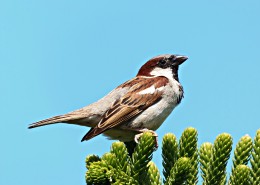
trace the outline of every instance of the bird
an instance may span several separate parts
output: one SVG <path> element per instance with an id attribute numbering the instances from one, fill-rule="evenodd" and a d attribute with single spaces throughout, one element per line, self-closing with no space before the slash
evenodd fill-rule
<path id="1" fill-rule="evenodd" d="M 178 72 L 179 66 L 189 58 L 187 56 L 172 54 L 162 54 L 154 57 L 147 61 L 139 70 L 136 76 L 117 87 L 101 99 L 89 105 L 82 108 L 63 115 L 59 115 L 30 124 L 28 129 L 58 123 L 64 123 L 73 124 L 90 127 L 90 129 L 82 139 L 81 141 L 89 140 L 98 135 L 103 134 L 110 139 L 115 140 L 119 140 L 123 142 L 138 142 L 139 137 L 146 131 L 150 132 L 157 138 L 156 131 L 170 114 L 177 105 L 179 105 L 184 96 L 183 88 L 179 81 Z"/>

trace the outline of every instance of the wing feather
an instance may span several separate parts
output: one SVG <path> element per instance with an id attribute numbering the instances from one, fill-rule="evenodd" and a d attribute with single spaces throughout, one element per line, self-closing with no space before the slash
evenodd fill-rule
<path id="1" fill-rule="evenodd" d="M 104 114 L 102 119 L 96 127 L 90 129 L 88 133 L 83 137 L 82 141 L 90 139 L 104 132 L 105 131 L 120 125 L 121 124 L 128 121 L 136 116 L 142 112 L 150 106 L 156 103 L 161 99 L 162 91 L 157 90 L 153 93 L 146 93 L 148 94 L 138 93 L 152 86 L 158 87 L 165 86 L 168 81 L 168 79 L 164 77 L 155 77 L 153 78 L 143 78 L 142 80 L 138 79 L 136 84 L 132 84 L 130 91 L 118 100 L 114 102 L 109 110 Z M 129 81 L 130 84 L 134 82 Z"/>

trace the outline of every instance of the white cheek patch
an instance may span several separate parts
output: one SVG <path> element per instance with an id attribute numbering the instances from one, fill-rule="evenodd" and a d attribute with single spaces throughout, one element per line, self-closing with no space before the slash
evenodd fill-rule
<path id="1" fill-rule="evenodd" d="M 153 86 L 150 87 L 137 93 L 138 94 L 153 94 L 155 91 L 155 87 Z"/>
<path id="2" fill-rule="evenodd" d="M 156 68 L 152 70 L 150 74 L 156 76 L 164 76 L 168 78 L 168 79 L 172 79 L 173 78 L 173 74 L 171 69 L 169 68 L 164 69 L 160 68 Z"/>

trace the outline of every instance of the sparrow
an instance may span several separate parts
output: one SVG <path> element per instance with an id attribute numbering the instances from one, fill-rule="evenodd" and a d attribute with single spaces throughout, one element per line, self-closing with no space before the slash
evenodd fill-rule
<path id="1" fill-rule="evenodd" d="M 161 125 L 173 110 L 180 103 L 184 96 L 183 88 L 179 81 L 178 74 L 179 65 L 188 59 L 188 57 L 179 55 L 167 54 L 163 54 L 155 57 L 147 61 L 140 69 L 134 78 L 120 85 L 98 101 L 80 109 L 68 113 L 63 115 L 59 115 L 30 124 L 28 128 L 33 128 L 56 123 L 65 123 L 91 127 L 87 134 L 83 137 L 81 141 L 89 140 L 94 137 L 102 133 L 110 139 L 123 141 L 124 142 L 134 141 L 138 142 L 138 138 L 146 131 L 152 132 L 154 136 L 158 136 L 155 132 Z"/>

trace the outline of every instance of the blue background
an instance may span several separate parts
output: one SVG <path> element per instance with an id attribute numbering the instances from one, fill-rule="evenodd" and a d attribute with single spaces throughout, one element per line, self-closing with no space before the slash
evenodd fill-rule
<path id="1" fill-rule="evenodd" d="M 157 1 L 149 0 L 125 2 L 119 1 L 92 1 L 82 0 L 54 1 L 46 0 L 38 1 L 26 0 L 22 1 L 2 0 L 0 4 L 0 67 L 1 101 L 0 146 L 0 184 L 11 185 L 17 184 L 24 185 L 58 185 L 85 184 L 85 157 L 92 153 L 101 155 L 108 151 L 112 142 L 107 140 L 101 135 L 87 142 L 79 142 L 89 128 L 72 125 L 61 124 L 27 130 L 28 124 L 45 118 L 75 110 L 98 100 L 118 85 L 135 76 L 140 66 L 148 59 L 159 54 L 176 53 L 189 56 L 189 60 L 181 66 L 179 73 L 185 92 L 185 99 L 158 130 L 160 143 L 165 132 L 173 132 L 179 138 L 184 129 L 191 126 L 199 130 L 199 144 L 208 141 L 213 142 L 218 134 L 225 132 L 232 134 L 235 144 L 243 135 L 248 134 L 253 138 L 260 122 L 259 110 L 260 78 L 260 26 L 259 22 L 260 12 L 260 0 L 239 1 L 231 1 L 222 0 L 216 1 Z M 154 161 L 162 171 L 160 151 L 154 153 Z"/>

